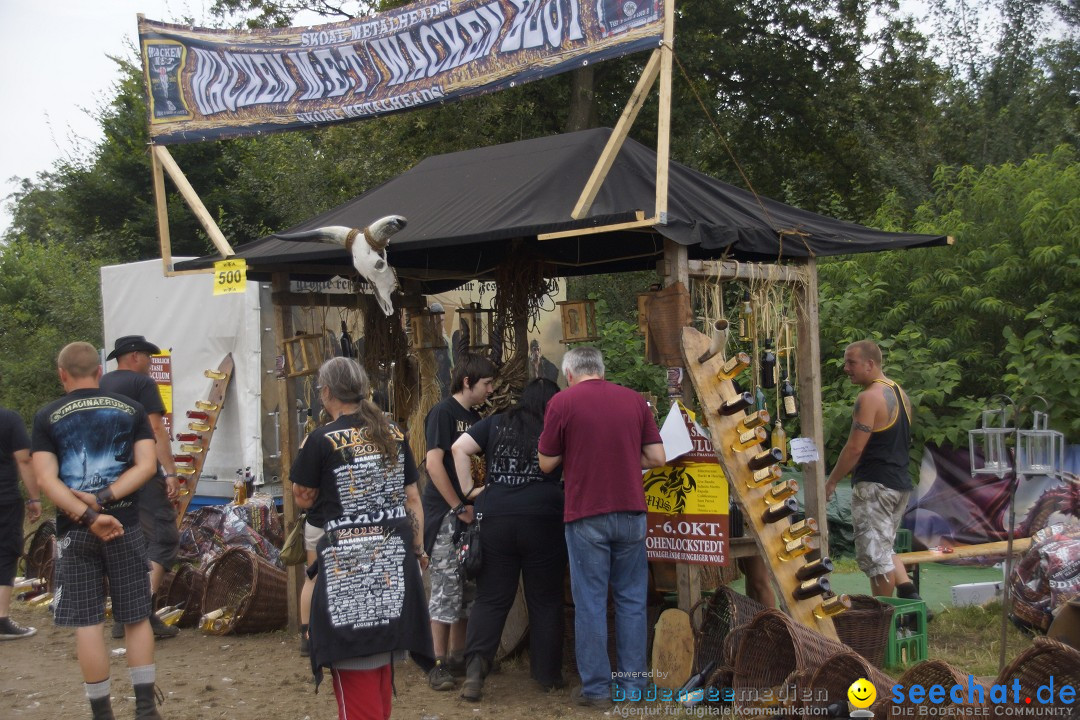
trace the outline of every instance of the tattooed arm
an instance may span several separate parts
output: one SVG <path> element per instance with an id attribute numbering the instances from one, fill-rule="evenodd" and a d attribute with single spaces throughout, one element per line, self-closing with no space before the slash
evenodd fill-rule
<path id="1" fill-rule="evenodd" d="M 873 427 L 875 415 L 883 407 L 884 401 L 882 395 L 871 390 L 865 390 L 857 397 L 852 414 L 852 424 L 848 439 L 825 485 L 826 498 L 831 497 L 839 481 L 845 477 L 856 467 L 870 437 Z"/>
<path id="2" fill-rule="evenodd" d="M 406 486 L 405 512 L 413 534 L 414 552 L 417 556 L 422 570 L 427 569 L 429 558 L 424 550 L 423 539 L 423 533 L 424 515 L 420 495 L 416 484 L 412 483 Z"/>
<path id="3" fill-rule="evenodd" d="M 312 507 L 319 493 L 318 488 L 307 487 L 296 483 L 292 483 L 292 493 L 297 506 L 306 509 Z"/>

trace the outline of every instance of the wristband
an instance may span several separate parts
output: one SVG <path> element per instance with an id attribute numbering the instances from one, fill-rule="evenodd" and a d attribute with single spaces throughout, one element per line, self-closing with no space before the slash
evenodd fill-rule
<path id="1" fill-rule="evenodd" d="M 79 519 L 82 524 L 89 527 L 94 523 L 100 514 L 88 506 L 87 505 L 86 509 Z"/>
<path id="2" fill-rule="evenodd" d="M 451 510 L 451 513 L 456 516 L 457 516 L 465 512 L 466 508 L 465 503 L 459 503 L 456 507 Z"/>
<path id="3" fill-rule="evenodd" d="M 106 504 L 115 500 L 115 497 L 110 486 L 96 492 L 94 496 L 98 504 L 103 507 Z"/>
<path id="4" fill-rule="evenodd" d="M 37 498 L 30 498 L 25 501 L 25 504 L 29 505 L 30 504 L 40 504 L 41 500 Z"/>
<path id="5" fill-rule="evenodd" d="M 164 476 L 166 479 L 171 478 L 175 478 L 179 479 L 179 477 L 180 477 L 178 473 L 168 473 Z"/>

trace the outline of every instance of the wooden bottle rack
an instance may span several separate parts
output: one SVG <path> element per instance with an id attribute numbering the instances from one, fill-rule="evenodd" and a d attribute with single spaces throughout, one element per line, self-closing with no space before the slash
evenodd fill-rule
<path id="1" fill-rule="evenodd" d="M 218 407 L 214 410 L 200 411 L 207 412 L 209 429 L 204 431 L 197 431 L 201 436 L 199 443 L 203 451 L 194 455 L 194 465 L 192 473 L 184 476 L 188 494 L 180 497 L 177 512 L 177 522 L 179 526 L 196 491 L 197 486 L 217 423 L 218 418 L 223 408 L 227 391 L 234 369 L 234 363 L 231 353 L 228 353 L 217 368 L 216 373 L 223 373 L 224 377 L 217 379 L 213 379 L 210 391 L 207 397 L 208 402 Z M 209 373 L 216 371 L 207 371 L 209 378 Z"/>
<path id="2" fill-rule="evenodd" d="M 795 572 L 806 563 L 802 557 L 783 562 L 776 554 L 785 546 L 780 534 L 791 524 L 789 519 L 767 524 L 761 517 L 767 506 L 763 499 L 770 487 L 752 488 L 747 484 L 753 474 L 746 463 L 763 449 L 758 444 L 740 452 L 734 452 L 731 447 L 738 437 L 737 427 L 744 414 L 722 415 L 717 411 L 725 402 L 738 397 L 731 381 L 719 379 L 718 372 L 726 360 L 721 352 L 703 362 L 699 359 L 708 355 L 710 341 L 707 336 L 690 327 L 683 327 L 681 343 L 685 365 L 707 420 L 714 450 L 731 488 L 732 495 L 750 525 L 760 553 L 779 592 L 780 605 L 793 619 L 832 639 L 838 639 L 831 617 L 819 618 L 812 611 L 823 601 L 820 596 L 804 600 L 796 600 L 791 593 L 799 584 Z"/>

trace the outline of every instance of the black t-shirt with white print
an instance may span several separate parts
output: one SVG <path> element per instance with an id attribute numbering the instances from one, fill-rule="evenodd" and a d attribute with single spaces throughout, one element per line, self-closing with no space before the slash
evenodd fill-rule
<path id="1" fill-rule="evenodd" d="M 302 486 L 319 489 L 319 495 L 308 514 L 307 523 L 321 528 L 328 521 L 342 517 L 367 515 L 370 522 L 378 522 L 381 516 L 397 516 L 403 512 L 406 486 L 418 481 L 418 473 L 414 457 L 399 428 L 395 425 L 390 425 L 398 447 L 396 461 L 392 466 L 386 460 L 371 439 L 370 431 L 356 415 L 342 415 L 336 420 L 310 433 L 292 465 L 290 476 L 291 481 Z"/>
<path id="2" fill-rule="evenodd" d="M 519 447 L 515 433 L 504 423 L 505 415 L 499 414 L 484 419 L 472 426 L 467 432 L 481 448 L 486 460 L 486 488 L 476 501 L 476 509 L 487 517 L 495 515 L 555 515 L 561 517 L 563 513 L 564 496 L 560 481 L 561 467 L 554 473 L 544 473 L 540 470 L 535 441 L 527 450 Z"/>

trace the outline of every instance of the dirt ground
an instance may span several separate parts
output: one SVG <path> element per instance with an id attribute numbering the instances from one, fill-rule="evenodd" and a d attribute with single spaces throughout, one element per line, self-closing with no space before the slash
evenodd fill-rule
<path id="1" fill-rule="evenodd" d="M 160 709 L 164 720 L 195 720 L 224 718 L 230 720 L 333 720 L 337 714 L 329 676 L 316 694 L 307 659 L 299 657 L 296 638 L 283 632 L 256 635 L 213 637 L 194 629 L 184 629 L 179 636 L 156 643 L 157 683 L 167 699 Z M 0 643 L 0 718 L 19 720 L 49 720 L 90 717 L 74 652 L 74 632 L 54 626 L 47 610 L 12 601 L 12 618 L 39 631 L 31 638 Z M 398 694 L 393 703 L 393 717 L 412 720 L 453 720 L 481 718 L 604 718 L 602 711 L 578 708 L 570 702 L 569 689 L 545 692 L 529 677 L 527 659 L 518 657 L 506 661 L 500 671 L 486 679 L 484 700 L 468 704 L 455 692 L 434 692 L 427 687 L 425 675 L 413 664 L 398 665 L 395 678 Z M 134 700 L 124 658 L 113 655 L 112 694 L 117 720 L 134 717 Z M 123 648 L 123 641 L 106 638 L 110 649 Z"/>

